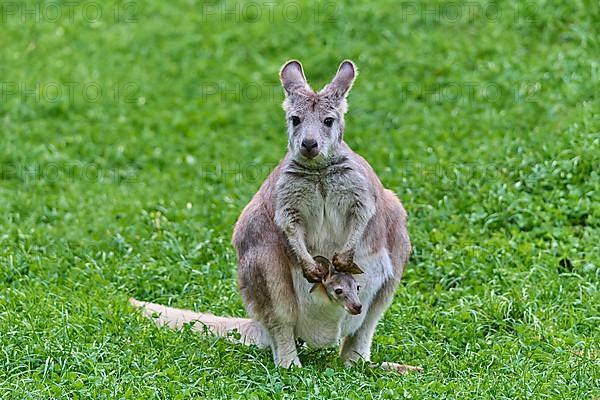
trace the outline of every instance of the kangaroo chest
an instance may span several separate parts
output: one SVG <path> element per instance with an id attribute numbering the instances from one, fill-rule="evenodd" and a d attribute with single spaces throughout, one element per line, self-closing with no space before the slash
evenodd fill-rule
<path id="1" fill-rule="evenodd" d="M 347 187 L 337 180 L 332 178 L 324 177 L 325 178 L 304 182 L 305 190 L 303 200 L 297 205 L 305 228 L 305 239 L 307 247 L 312 255 L 322 255 L 326 257 L 330 257 L 344 246 L 349 234 L 348 221 L 350 210 L 356 200 L 356 197 L 351 187 Z"/>

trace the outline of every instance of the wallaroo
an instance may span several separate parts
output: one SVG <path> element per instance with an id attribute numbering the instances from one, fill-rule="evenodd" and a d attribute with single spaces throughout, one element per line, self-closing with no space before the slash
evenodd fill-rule
<path id="1" fill-rule="evenodd" d="M 232 240 L 239 260 L 238 275 L 240 293 L 250 318 L 231 318 L 177 309 L 131 299 L 130 302 L 158 324 L 176 328 L 193 321 L 197 329 L 207 329 L 218 335 L 227 336 L 230 331 L 238 331 L 242 342 L 271 348 L 275 364 L 282 367 L 301 366 L 297 351 L 297 338 L 311 347 L 340 345 L 340 356 L 348 367 L 360 360 L 370 361 L 372 340 L 377 323 L 391 303 L 411 251 L 411 247 L 406 225 L 406 212 L 397 197 L 384 187 L 370 165 L 343 141 L 344 115 L 347 110 L 346 98 L 358 72 L 352 61 L 343 61 L 332 81 L 318 92 L 313 91 L 307 82 L 301 63 L 292 59 L 281 68 L 280 78 L 285 94 L 284 108 L 287 120 L 288 152 L 244 209 L 235 226 Z M 420 368 L 385 361 L 379 367 L 403 373 Z"/>

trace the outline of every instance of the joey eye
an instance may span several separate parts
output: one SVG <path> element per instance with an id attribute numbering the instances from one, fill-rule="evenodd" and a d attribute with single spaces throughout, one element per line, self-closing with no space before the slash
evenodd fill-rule
<path id="1" fill-rule="evenodd" d="M 325 118 L 323 122 L 327 127 L 331 127 L 333 125 L 334 119 L 335 118 L 328 117 L 326 118 Z"/>
<path id="2" fill-rule="evenodd" d="M 357 287 L 357 292 L 359 292 L 361 288 L 361 287 L 359 284 Z"/>
<path id="3" fill-rule="evenodd" d="M 341 295 L 343 292 L 343 290 L 341 288 L 337 288 L 336 290 L 335 288 L 335 292 L 337 295 Z"/>
<path id="4" fill-rule="evenodd" d="M 299 125 L 301 121 L 299 117 L 297 116 L 292 116 L 291 119 L 293 126 L 295 126 Z"/>

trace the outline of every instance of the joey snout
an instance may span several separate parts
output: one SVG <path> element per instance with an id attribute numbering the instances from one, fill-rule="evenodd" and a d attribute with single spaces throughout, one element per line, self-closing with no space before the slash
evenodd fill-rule
<path id="1" fill-rule="evenodd" d="M 346 285 L 347 288 L 344 292 L 344 309 L 349 313 L 353 315 L 359 315 L 362 311 L 362 305 L 360 301 L 359 295 L 358 295 L 360 287 L 357 283 L 353 282 Z"/>
<path id="2" fill-rule="evenodd" d="M 332 301 L 341 305 L 346 311 L 352 315 L 359 315 L 362 311 L 362 305 L 359 296 L 360 286 L 351 274 L 341 272 L 337 272 L 334 276 L 324 282 L 329 297 Z"/>
<path id="3" fill-rule="evenodd" d="M 351 302 L 347 302 L 345 306 L 346 311 L 353 315 L 357 315 L 361 313 L 362 309 L 362 304 L 358 303 Z"/>

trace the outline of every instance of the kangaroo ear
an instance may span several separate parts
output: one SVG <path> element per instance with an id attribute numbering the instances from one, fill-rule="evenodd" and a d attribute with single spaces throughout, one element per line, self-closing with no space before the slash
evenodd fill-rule
<path id="1" fill-rule="evenodd" d="M 357 264 L 353 263 L 352 264 L 346 267 L 342 270 L 339 271 L 342 272 L 349 273 L 353 275 L 358 274 L 363 274 L 364 272 Z"/>
<path id="2" fill-rule="evenodd" d="M 299 91 L 310 90 L 310 88 L 305 77 L 302 65 L 298 60 L 290 60 L 281 68 L 280 73 L 280 80 L 287 96 L 295 92 Z"/>
<path id="3" fill-rule="evenodd" d="M 324 96 L 332 99 L 335 101 L 340 102 L 345 99 L 354 82 L 357 72 L 355 64 L 349 60 L 345 60 L 340 65 L 336 74 L 331 83 L 326 86 L 320 93 Z"/>

